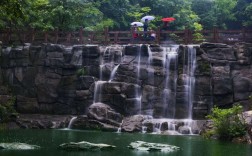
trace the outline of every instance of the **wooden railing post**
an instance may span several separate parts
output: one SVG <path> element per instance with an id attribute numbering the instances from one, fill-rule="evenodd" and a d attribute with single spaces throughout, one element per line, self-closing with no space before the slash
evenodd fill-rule
<path id="1" fill-rule="evenodd" d="M 83 27 L 80 27 L 79 32 L 79 44 L 83 44 Z"/>
<path id="2" fill-rule="evenodd" d="M 133 43 L 134 43 L 133 32 L 134 34 L 134 27 L 131 26 L 130 31 L 130 42 Z"/>
<path id="3" fill-rule="evenodd" d="M 59 35 L 58 37 L 59 32 L 58 28 L 56 28 L 55 33 L 55 41 L 54 41 L 56 45 L 58 43 L 58 39 Z"/>
<path id="4" fill-rule="evenodd" d="M 7 28 L 6 42 L 6 43 L 10 43 L 11 41 L 11 28 Z"/>
<path id="5" fill-rule="evenodd" d="M 46 30 L 44 38 L 45 36 L 44 41 L 46 44 L 48 41 L 48 30 L 47 32 Z"/>
<path id="6" fill-rule="evenodd" d="M 31 42 L 32 44 L 35 40 L 35 31 L 33 27 L 31 30 Z"/>
<path id="7" fill-rule="evenodd" d="M 192 30 L 188 29 L 188 44 L 193 43 L 193 37 Z"/>
<path id="8" fill-rule="evenodd" d="M 157 37 L 157 43 L 160 44 L 161 42 L 161 29 L 159 25 L 156 33 Z"/>
<path id="9" fill-rule="evenodd" d="M 189 38 L 188 33 L 189 32 L 187 26 L 184 31 L 184 44 L 186 44 L 187 46 L 188 42 L 188 36 Z"/>
<path id="10" fill-rule="evenodd" d="M 108 43 L 109 41 L 108 42 L 109 33 L 108 28 L 107 26 L 104 30 L 104 42 L 106 45 L 110 43 Z"/>
<path id="11" fill-rule="evenodd" d="M 213 30 L 213 41 L 217 43 L 218 43 L 219 38 L 219 34 L 217 33 L 219 33 L 217 27 L 214 27 Z"/>
<path id="12" fill-rule="evenodd" d="M 67 36 L 66 43 L 69 44 L 70 44 L 71 36 L 71 32 L 67 32 Z"/>
<path id="13" fill-rule="evenodd" d="M 114 43 L 117 44 L 118 42 L 118 31 L 116 31 L 114 38 Z"/>
<path id="14" fill-rule="evenodd" d="M 246 42 L 246 28 L 244 26 L 242 29 L 242 41 L 245 42 Z"/>

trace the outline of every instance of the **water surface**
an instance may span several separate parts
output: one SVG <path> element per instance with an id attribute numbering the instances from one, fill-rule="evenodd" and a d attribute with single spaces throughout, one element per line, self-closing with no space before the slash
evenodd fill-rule
<path id="1" fill-rule="evenodd" d="M 0 150 L 0 156 L 252 156 L 252 146 L 244 144 L 236 144 L 211 140 L 202 139 L 201 137 L 197 136 L 167 136 L 163 135 L 143 134 L 136 133 L 132 134 L 126 133 L 97 132 L 93 131 L 60 130 L 59 130 L 14 130 L 10 131 L 0 131 L 0 142 L 21 142 L 25 143 L 38 145 L 42 147 L 42 148 L 38 150 L 22 151 L 15 151 Z M 127 147 L 130 143 L 137 140 L 146 141 L 146 142 L 163 143 L 179 146 L 182 150 L 175 152 L 171 153 L 151 152 L 141 152 L 129 149 Z M 117 146 L 114 150 L 108 151 L 66 151 L 57 149 L 58 145 L 68 142 L 78 142 L 81 141 L 86 141 L 96 143 L 104 143 L 113 145 Z"/>

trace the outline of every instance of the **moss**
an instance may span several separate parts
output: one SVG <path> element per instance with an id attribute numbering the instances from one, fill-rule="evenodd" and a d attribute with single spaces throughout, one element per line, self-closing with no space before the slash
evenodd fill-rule
<path id="1" fill-rule="evenodd" d="M 204 61 L 198 63 L 198 69 L 200 73 L 210 73 L 211 71 L 211 67 L 209 63 L 207 62 L 202 62 Z"/>
<path id="2" fill-rule="evenodd" d="M 14 107 L 15 101 L 16 101 L 16 97 L 14 96 L 13 96 L 5 103 L 1 103 L 0 106 L 0 122 L 6 122 L 10 121 L 12 117 L 17 115 L 17 113 Z"/>
<path id="3" fill-rule="evenodd" d="M 6 123 L 0 123 L 0 131 L 8 129 L 7 128 L 7 127 Z"/>
<path id="4" fill-rule="evenodd" d="M 78 69 L 76 73 L 78 77 L 79 76 L 84 76 L 88 73 L 87 72 L 85 68 L 81 68 L 79 69 Z"/>

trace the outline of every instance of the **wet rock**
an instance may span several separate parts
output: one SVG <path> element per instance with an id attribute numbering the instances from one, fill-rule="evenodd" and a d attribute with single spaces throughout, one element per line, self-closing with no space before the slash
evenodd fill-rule
<path id="1" fill-rule="evenodd" d="M 121 131 L 124 132 L 138 132 L 142 131 L 142 122 L 146 119 L 150 118 L 150 116 L 142 115 L 132 115 L 134 116 L 127 117 L 123 119 L 123 122 L 121 126 Z"/>
<path id="2" fill-rule="evenodd" d="M 33 150 L 41 148 L 39 147 L 41 146 L 27 144 L 25 143 L 21 143 L 16 142 L 12 143 L 0 143 L 0 150 Z"/>
<path id="3" fill-rule="evenodd" d="M 166 152 L 168 153 L 178 151 L 180 148 L 179 147 L 167 144 L 156 143 L 152 143 L 140 141 L 134 141 L 136 142 L 131 142 L 129 146 L 127 146 L 131 149 L 135 149 L 141 151 L 155 151 Z"/>
<path id="4" fill-rule="evenodd" d="M 190 127 L 186 126 L 181 126 L 178 128 L 178 132 L 182 134 L 190 134 Z"/>
<path id="5" fill-rule="evenodd" d="M 122 116 L 121 114 L 116 112 L 109 106 L 105 104 L 101 103 L 94 103 L 89 107 L 87 115 L 89 119 L 91 119 L 99 121 L 103 123 L 109 124 L 112 125 L 119 127 L 120 124 L 122 120 Z"/>
<path id="6" fill-rule="evenodd" d="M 105 144 L 97 144 L 84 141 L 80 141 L 82 142 L 76 142 L 64 143 L 60 145 L 59 146 L 60 149 L 67 150 L 76 151 L 80 150 L 89 151 L 106 150 L 110 150 L 115 148 L 116 146 Z"/>
<path id="7" fill-rule="evenodd" d="M 117 126 L 109 124 L 103 123 L 97 120 L 90 119 L 86 116 L 85 115 L 83 116 L 78 116 L 74 121 L 71 126 L 71 129 L 75 129 L 88 130 L 97 130 L 102 131 L 100 130 L 105 131 L 116 132 L 119 127 L 120 126 Z"/>
<path id="8" fill-rule="evenodd" d="M 16 125 L 17 123 L 18 127 L 25 129 L 50 129 L 59 128 L 63 128 L 67 127 L 68 124 L 71 118 L 71 116 L 67 115 L 50 115 L 32 114 L 19 114 L 19 115 L 16 120 Z"/>

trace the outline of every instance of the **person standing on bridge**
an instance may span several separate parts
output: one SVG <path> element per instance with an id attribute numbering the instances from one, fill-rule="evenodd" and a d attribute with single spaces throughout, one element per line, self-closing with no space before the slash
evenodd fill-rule
<path id="1" fill-rule="evenodd" d="M 143 27 L 144 31 L 144 38 L 147 38 L 148 24 L 148 19 L 145 19 Z"/>

